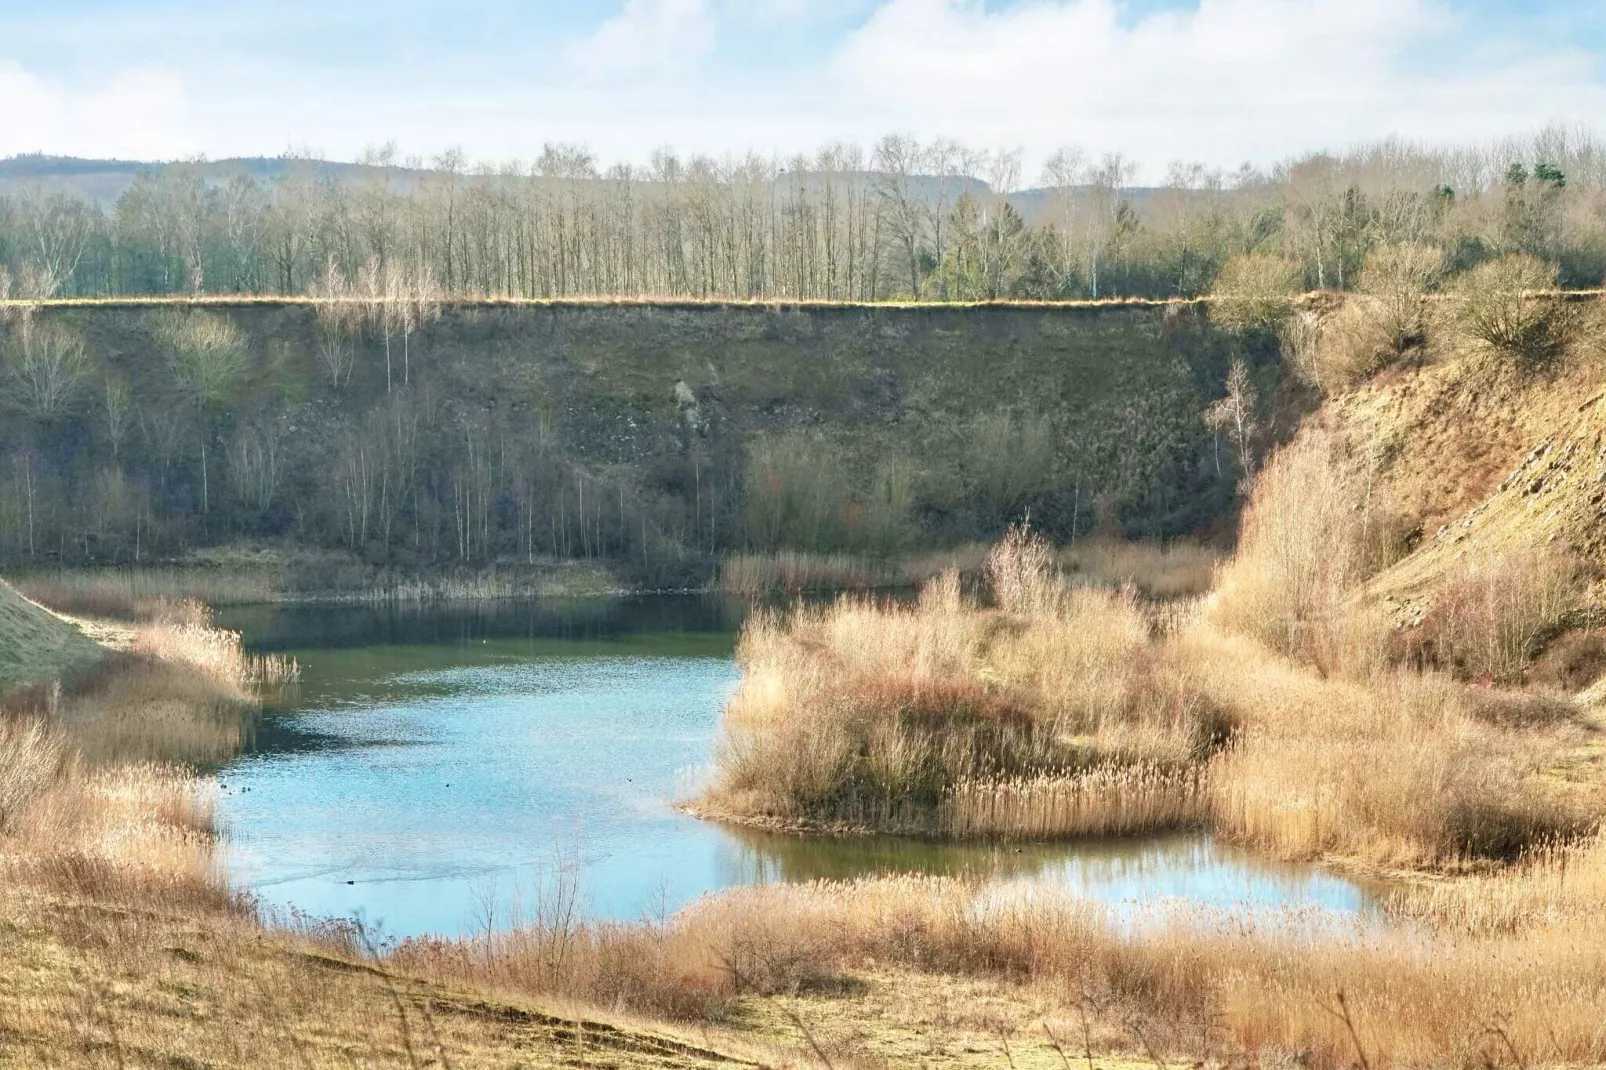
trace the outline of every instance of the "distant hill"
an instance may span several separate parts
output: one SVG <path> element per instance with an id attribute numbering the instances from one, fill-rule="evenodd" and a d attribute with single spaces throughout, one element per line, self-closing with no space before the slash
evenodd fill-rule
<path id="1" fill-rule="evenodd" d="M 242 173 L 258 181 L 272 181 L 308 173 L 349 182 L 384 175 L 395 185 L 406 189 L 433 172 L 401 167 L 382 168 L 360 164 L 286 157 L 246 157 L 177 165 L 170 162 L 89 159 L 40 155 L 23 155 L 0 159 L 0 194 L 23 188 L 40 188 L 68 191 L 105 204 L 115 203 L 140 171 L 160 172 L 175 165 L 197 170 L 210 181 L 221 184 Z"/>
<path id="2" fill-rule="evenodd" d="M 384 181 L 399 192 L 406 192 L 441 172 L 435 170 L 287 157 L 244 157 L 194 163 L 79 158 L 32 154 L 0 159 L 0 195 L 19 190 L 39 188 L 69 192 L 107 206 L 114 204 L 141 171 L 159 172 L 177 165 L 196 170 L 210 182 L 221 184 L 243 174 L 259 182 L 270 182 L 307 174 L 338 181 Z M 986 182 L 957 176 L 923 176 L 915 180 L 918 194 L 931 199 L 944 194 L 951 202 L 967 189 L 982 195 L 992 193 Z M 1050 190 L 1037 188 L 1017 191 L 1006 198 L 1030 224 L 1037 221 L 1046 209 Z M 1129 188 L 1122 195 L 1139 206 L 1159 190 L 1151 188 Z M 468 175 L 465 182 L 498 181 L 501 175 Z M 874 175 L 865 171 L 859 178 L 867 183 Z"/>

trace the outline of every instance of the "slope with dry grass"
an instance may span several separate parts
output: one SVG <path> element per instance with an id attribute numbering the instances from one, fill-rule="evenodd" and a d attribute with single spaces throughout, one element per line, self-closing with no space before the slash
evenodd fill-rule
<path id="1" fill-rule="evenodd" d="M 374 961 L 357 932 L 337 926 L 265 928 L 248 899 L 232 889 L 221 864 L 210 781 L 194 771 L 239 751 L 260 691 L 294 678 L 295 664 L 245 655 L 237 635 L 214 628 L 201 606 L 164 606 L 144 625 L 119 629 L 122 650 L 98 649 L 100 668 L 66 687 L 16 692 L 0 706 L 0 1065 L 128 1068 L 297 1066 L 494 1067 L 575 1063 L 637 1067 L 749 1066 L 752 1062 L 594 1008 L 552 1010 L 523 999 L 431 983 Z M 71 623 L 19 600 L 40 629 L 52 624 L 82 637 Z"/>
<path id="2" fill-rule="evenodd" d="M 31 685 L 47 685 L 64 677 L 70 678 L 92 668 L 99 660 L 101 651 L 74 626 L 25 598 L 4 581 L 0 581 L 0 694 Z"/>

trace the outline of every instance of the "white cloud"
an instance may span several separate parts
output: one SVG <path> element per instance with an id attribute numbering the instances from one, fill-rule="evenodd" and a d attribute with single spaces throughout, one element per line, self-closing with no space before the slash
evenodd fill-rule
<path id="1" fill-rule="evenodd" d="M 611 16 L 587 36 L 551 43 L 543 61 L 511 60 L 506 48 L 529 45 L 531 34 L 445 45 L 440 67 L 389 64 L 384 78 L 326 48 L 302 71 L 282 54 L 245 42 L 160 57 L 164 69 L 86 76 L 131 65 L 109 39 L 86 51 L 81 71 L 47 69 L 37 42 L 25 68 L 0 56 L 0 154 L 31 151 L 144 158 L 269 153 L 308 143 L 343 158 L 394 136 L 406 152 L 430 155 L 458 143 L 475 159 L 530 158 L 547 139 L 587 141 L 605 160 L 642 160 L 664 142 L 685 152 L 790 154 L 840 139 L 866 144 L 888 130 L 958 137 L 978 146 L 1025 145 L 1028 182 L 1047 153 L 1063 142 L 1132 155 L 1156 181 L 1171 158 L 1195 159 L 1226 168 L 1396 134 L 1425 140 L 1483 142 L 1559 120 L 1598 125 L 1606 100 L 1595 57 L 1559 38 L 1493 40 L 1462 0 L 1205 0 L 1134 20 L 1121 0 L 704 0 L 610 0 Z"/>
<path id="2" fill-rule="evenodd" d="M 77 90 L 45 80 L 14 61 L 0 61 L 0 156 L 39 151 L 49 154 L 172 158 L 194 153 L 201 148 L 191 124 L 190 101 L 180 78 L 161 70 L 131 69 L 117 72 L 100 86 Z"/>
<path id="3" fill-rule="evenodd" d="M 610 85 L 669 80 L 691 73 L 715 45 L 715 20 L 704 0 L 625 0 L 624 8 L 589 37 L 571 43 L 565 57 L 569 75 L 585 82 Z"/>
<path id="4" fill-rule="evenodd" d="M 1589 56 L 1565 51 L 1485 62 L 1466 54 L 1449 74 L 1421 74 L 1425 58 L 1456 40 L 1460 28 L 1452 11 L 1438 0 L 1201 0 L 1196 10 L 1161 12 L 1134 22 L 1123 18 L 1113 0 L 1031 0 L 1008 9 L 990 9 L 980 0 L 890 0 L 836 52 L 830 67 L 837 94 L 888 124 L 994 143 L 1023 143 L 1040 153 L 1064 141 L 1129 153 L 1155 178 L 1170 158 L 1194 158 L 1228 166 L 1245 159 L 1264 163 L 1306 148 L 1336 147 L 1395 134 L 1424 140 L 1482 140 L 1560 119 L 1588 120 L 1606 109 L 1606 90 L 1594 80 Z"/>

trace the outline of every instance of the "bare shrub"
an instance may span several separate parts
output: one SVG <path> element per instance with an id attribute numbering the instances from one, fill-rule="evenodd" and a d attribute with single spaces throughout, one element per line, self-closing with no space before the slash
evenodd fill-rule
<path id="1" fill-rule="evenodd" d="M 1233 256 L 1223 265 L 1211 293 L 1211 319 L 1231 330 L 1276 329 L 1293 311 L 1293 298 L 1301 292 L 1303 285 L 1303 270 L 1297 260 L 1272 253 L 1248 253 Z"/>
<path id="2" fill-rule="evenodd" d="M 1441 248 L 1418 243 L 1399 243 L 1379 246 L 1367 256 L 1360 278 L 1359 289 L 1374 300 L 1373 316 L 1391 351 L 1398 355 L 1425 341 L 1428 327 L 1426 296 L 1438 283 L 1445 271 L 1445 254 Z"/>
<path id="3" fill-rule="evenodd" d="M 1546 641 L 1561 631 L 1567 614 L 1578 604 L 1582 588 L 1576 563 L 1551 550 L 1519 547 L 1468 555 L 1444 581 L 1429 613 L 1409 638 L 1411 650 L 1421 660 L 1448 668 L 1468 678 L 1505 682 L 1518 681 Z"/>
<path id="4" fill-rule="evenodd" d="M 1365 295 L 1350 295 L 1339 307 L 1322 321 L 1319 336 L 1312 355 L 1313 374 L 1316 382 L 1325 393 L 1338 393 L 1358 383 L 1393 361 L 1401 351 L 1395 348 L 1396 338 L 1388 323 L 1389 314 L 1384 301 Z"/>
<path id="5" fill-rule="evenodd" d="M 1057 606 L 1062 587 L 1052 548 L 1046 539 L 1031 530 L 1028 524 L 1013 525 L 988 556 L 984 569 L 989 588 L 997 605 L 1009 612 L 1024 614 L 1051 612 Z"/>
<path id="6" fill-rule="evenodd" d="M 4 373 L 5 397 L 15 409 L 40 422 L 50 422 L 69 415 L 89 375 L 91 362 L 83 335 L 69 328 L 49 321 L 31 324 L 15 332 L 4 347 Z"/>
<path id="7" fill-rule="evenodd" d="M 1556 293 L 1556 268 L 1526 254 L 1511 254 L 1473 268 L 1454 280 L 1448 311 L 1454 331 L 1466 347 L 1497 357 L 1523 370 L 1530 370 L 1559 357 L 1574 333 L 1576 315 Z"/>

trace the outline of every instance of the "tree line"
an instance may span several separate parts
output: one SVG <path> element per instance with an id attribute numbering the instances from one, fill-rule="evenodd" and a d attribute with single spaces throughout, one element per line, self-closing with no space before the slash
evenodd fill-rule
<path id="1" fill-rule="evenodd" d="M 1348 290 L 1371 249 L 1404 243 L 1437 245 L 1456 271 L 1513 252 L 1556 263 L 1563 286 L 1596 286 L 1606 272 L 1606 149 L 1589 134 L 1552 129 L 1531 138 L 1477 148 L 1429 149 L 1392 141 L 1227 173 L 1196 164 L 1173 164 L 1159 186 L 1139 187 L 1131 160 L 1064 147 L 1051 155 L 1032 188 L 1025 188 L 1020 150 L 983 151 L 951 141 L 885 136 L 869 151 L 843 144 L 791 159 L 682 157 L 661 149 L 644 165 L 603 165 L 583 147 L 552 144 L 532 163 L 470 166 L 460 153 L 401 162 L 392 146 L 369 151 L 358 167 L 336 170 L 315 160 L 284 158 L 270 179 L 198 161 L 142 169 L 113 204 L 98 203 L 55 188 L 18 188 L 0 199 L 0 290 L 13 298 L 177 294 L 357 294 L 394 301 L 401 289 L 430 296 L 641 296 L 864 301 L 1185 297 L 1206 292 L 1234 255 L 1272 252 L 1297 261 L 1309 288 Z"/>

